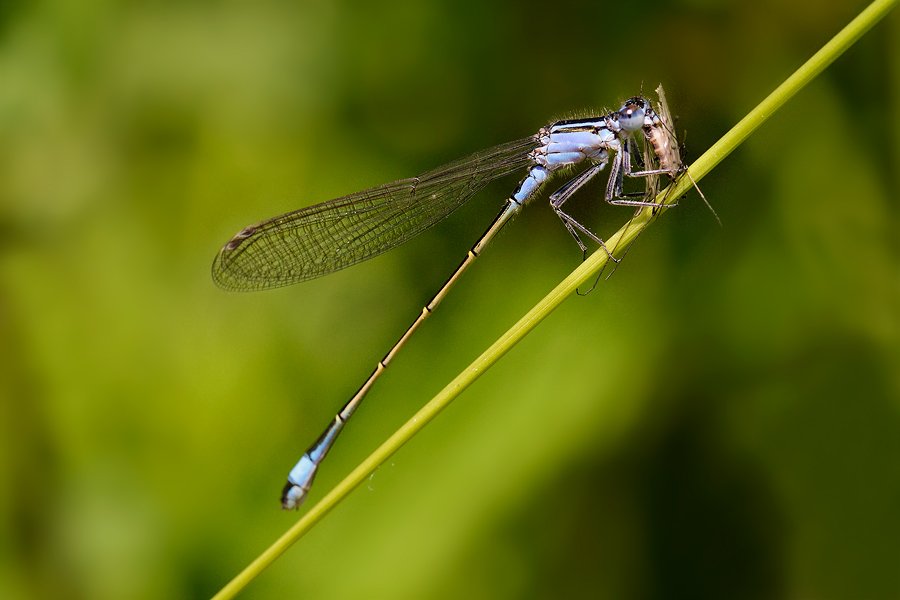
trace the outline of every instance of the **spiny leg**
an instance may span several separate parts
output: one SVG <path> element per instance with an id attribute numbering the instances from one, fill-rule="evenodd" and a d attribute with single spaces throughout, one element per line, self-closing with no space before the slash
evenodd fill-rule
<path id="1" fill-rule="evenodd" d="M 633 171 L 631 164 L 632 141 L 629 139 L 624 142 L 624 148 L 614 156 L 606 191 L 605 200 L 612 205 L 637 206 L 642 207 L 646 206 L 660 208 L 662 204 L 654 201 L 642 200 L 631 200 L 628 196 L 646 197 L 646 191 L 642 193 L 625 194 L 623 189 L 624 185 L 624 176 L 633 177 L 648 177 L 663 174 L 669 175 L 668 171 L 655 169 L 640 171 Z"/>
<path id="2" fill-rule="evenodd" d="M 579 222 L 573 217 L 562 210 L 562 206 L 579 190 L 605 167 L 606 161 L 594 164 L 576 177 L 567 182 L 552 194 L 549 199 L 550 205 L 578 245 L 585 259 L 587 255 L 587 247 L 578 233 L 579 231 L 603 248 L 611 260 L 619 262 L 608 250 L 603 240 Z"/>

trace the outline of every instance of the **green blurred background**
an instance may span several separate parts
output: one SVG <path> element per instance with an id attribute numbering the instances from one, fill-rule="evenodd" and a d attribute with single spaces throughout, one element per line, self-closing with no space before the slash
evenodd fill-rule
<path id="1" fill-rule="evenodd" d="M 295 287 L 257 294 L 222 293 L 209 279 L 214 252 L 239 228 L 264 217 L 416 173 L 481 148 L 532 133 L 555 118 L 616 107 L 623 98 L 664 84 L 692 159 L 701 153 L 866 5 L 862 2 L 499 3 L 398 1 L 390 3 L 4 2 L 0 7 L 0 503 L 0 598 L 189 598 L 210 596 L 297 519 L 279 510 L 278 495 L 289 468 L 445 278 L 503 203 L 516 178 L 493 185 L 450 220 L 401 249 L 339 274 Z M 896 13 L 869 33 L 700 184 L 725 223 L 721 229 L 693 193 L 642 237 L 613 277 L 587 297 L 572 298 L 255 583 L 248 598 L 374 598 L 899 598 L 900 583 L 900 380 L 897 219 L 900 41 Z M 488 251 L 382 378 L 318 477 L 313 503 L 580 262 L 580 253 L 540 199 Z M 576 213 L 606 236 L 632 212 L 602 205 L 602 182 L 578 196 Z"/>

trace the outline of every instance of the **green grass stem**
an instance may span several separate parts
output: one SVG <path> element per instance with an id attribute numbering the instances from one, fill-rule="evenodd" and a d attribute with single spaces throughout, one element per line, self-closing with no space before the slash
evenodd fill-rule
<path id="1" fill-rule="evenodd" d="M 411 418 L 305 514 L 277 540 L 216 594 L 215 599 L 220 600 L 234 597 L 364 481 L 384 462 L 443 410 L 464 390 L 495 363 L 577 289 L 597 275 L 608 263 L 608 255 L 601 249 L 592 254 Z M 658 201 L 670 203 L 687 193 L 692 185 L 691 180 L 699 181 L 783 105 L 847 49 L 896 5 L 898 0 L 877 0 L 872 3 L 780 85 L 695 162 L 689 169 L 690 178 L 682 177 L 659 195 Z M 607 246 L 621 254 L 662 211 L 654 211 L 648 208 L 641 211 L 605 242 Z"/>

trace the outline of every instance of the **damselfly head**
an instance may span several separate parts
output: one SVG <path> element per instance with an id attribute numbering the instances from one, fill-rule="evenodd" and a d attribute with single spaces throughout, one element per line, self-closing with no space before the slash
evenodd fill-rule
<path id="1" fill-rule="evenodd" d="M 644 98 L 638 97 L 634 97 L 627 100 L 618 111 L 618 119 L 620 127 L 627 132 L 633 132 L 643 128 L 646 113 L 649 109 L 649 104 Z"/>

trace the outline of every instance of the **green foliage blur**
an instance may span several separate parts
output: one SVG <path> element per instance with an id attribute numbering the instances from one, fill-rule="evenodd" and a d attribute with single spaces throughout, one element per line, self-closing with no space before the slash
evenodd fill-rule
<path id="1" fill-rule="evenodd" d="M 327 278 L 272 292 L 234 295 L 215 288 L 208 273 L 214 253 L 235 231 L 262 218 L 420 172 L 481 148 L 527 135 L 554 119 L 615 108 L 622 99 L 664 84 L 691 160 L 702 152 L 864 7 L 866 2 L 545 2 L 386 2 L 3 2 L 0 16 L 0 598 L 193 598 L 212 595 L 297 519 L 279 509 L 278 495 L 288 470 L 482 232 L 516 182 L 494 184 L 453 217 L 401 249 Z M 869 33 L 700 184 L 724 223 L 722 228 L 693 193 L 640 239 L 614 275 L 586 297 L 573 297 L 248 589 L 251 598 L 900 598 L 900 390 L 897 210 L 900 125 L 900 23 L 895 13 Z M 500 237 L 393 364 L 341 439 L 316 481 L 313 503 L 580 262 L 579 250 L 541 198 Z M 577 196 L 575 212 L 604 236 L 618 228 L 632 211 L 603 205 L 601 182 Z"/>

